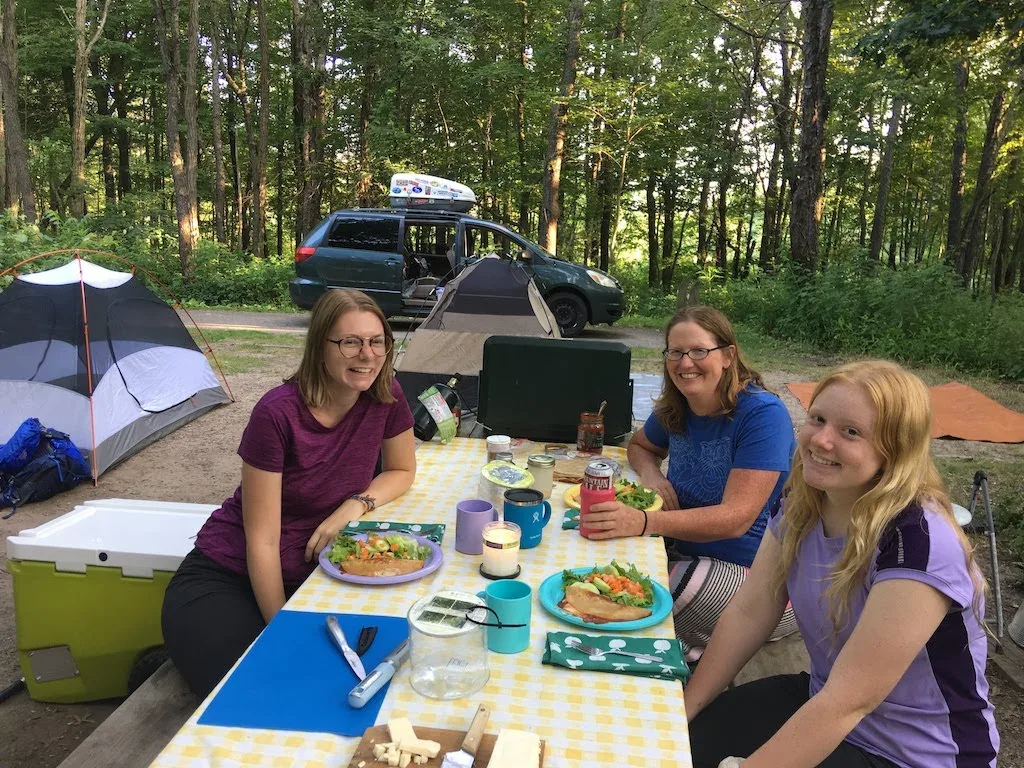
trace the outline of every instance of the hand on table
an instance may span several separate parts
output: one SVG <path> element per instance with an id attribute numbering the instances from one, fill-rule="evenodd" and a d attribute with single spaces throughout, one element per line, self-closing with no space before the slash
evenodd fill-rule
<path id="1" fill-rule="evenodd" d="M 645 526 L 645 513 L 617 501 L 608 501 L 594 504 L 590 507 L 585 517 L 586 521 L 585 525 L 589 532 L 588 538 L 597 540 L 641 535 Z M 581 516 L 581 526 L 583 521 Z"/>
<path id="2" fill-rule="evenodd" d="M 721 761 L 718 768 L 740 768 L 745 759 L 730 756 Z"/>
<path id="3" fill-rule="evenodd" d="M 680 509 L 678 498 L 672 483 L 659 472 L 649 477 L 639 476 L 640 483 L 646 488 L 654 491 L 663 499 L 664 505 L 664 509 L 671 510 Z"/>
<path id="4" fill-rule="evenodd" d="M 361 501 L 349 499 L 345 502 L 318 526 L 309 540 L 305 549 L 305 561 L 309 562 L 318 556 L 323 549 L 332 543 L 339 531 L 349 523 L 360 518 L 365 510 Z"/>

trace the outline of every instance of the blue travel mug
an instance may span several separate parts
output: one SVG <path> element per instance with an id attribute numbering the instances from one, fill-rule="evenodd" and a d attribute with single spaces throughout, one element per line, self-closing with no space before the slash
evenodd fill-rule
<path id="1" fill-rule="evenodd" d="M 539 545 L 541 541 L 543 528 L 549 522 L 551 515 L 551 506 L 549 501 L 544 500 L 542 492 L 535 489 L 509 489 L 504 493 L 503 519 L 519 526 L 521 530 L 521 549 L 533 548 Z"/>
<path id="2" fill-rule="evenodd" d="M 487 645 L 489 650 L 500 653 L 512 654 L 521 652 L 529 646 L 532 593 L 532 588 L 523 581 L 503 580 L 490 584 L 484 591 L 477 593 L 486 603 L 488 609 L 488 622 L 483 622 L 487 628 Z"/>

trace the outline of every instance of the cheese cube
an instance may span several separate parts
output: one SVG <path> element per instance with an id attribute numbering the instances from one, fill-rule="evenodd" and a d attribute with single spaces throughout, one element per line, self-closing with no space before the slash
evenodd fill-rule
<path id="1" fill-rule="evenodd" d="M 411 740 L 415 740 L 417 737 L 409 720 L 405 717 L 400 717 L 388 721 L 387 725 L 391 741 L 396 744 L 400 744 L 402 741 Z"/>
<path id="2" fill-rule="evenodd" d="M 433 758 L 437 756 L 440 750 L 440 745 L 437 741 L 417 739 L 403 740 L 400 744 L 400 749 L 415 755 L 419 755 L 429 758 Z"/>
<path id="3" fill-rule="evenodd" d="M 400 755 L 399 768 L 407 768 L 412 758 L 411 754 L 403 751 Z"/>
<path id="4" fill-rule="evenodd" d="M 392 746 L 392 749 L 388 751 L 387 756 L 387 763 L 391 768 L 395 768 L 399 765 L 400 759 L 400 752 Z"/>
<path id="5" fill-rule="evenodd" d="M 414 764 L 424 764 L 427 762 L 427 758 L 423 756 L 419 755 L 418 755 L 414 757 Z"/>
<path id="6" fill-rule="evenodd" d="M 373 750 L 373 756 L 375 760 L 379 760 L 388 750 L 391 745 L 387 743 L 379 743 L 374 745 Z"/>
<path id="7" fill-rule="evenodd" d="M 539 768 L 540 762 L 540 737 L 535 734 L 513 729 L 500 729 L 489 763 L 487 768 Z"/>

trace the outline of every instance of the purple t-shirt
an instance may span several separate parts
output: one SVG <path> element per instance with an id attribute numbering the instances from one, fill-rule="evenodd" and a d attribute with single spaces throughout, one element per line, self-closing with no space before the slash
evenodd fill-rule
<path id="1" fill-rule="evenodd" d="M 999 742 L 985 676 L 987 645 L 986 633 L 975 615 L 973 603 L 975 589 L 968 570 L 963 549 L 950 523 L 936 511 L 913 504 L 898 515 L 884 534 L 868 570 L 866 583 L 851 599 L 849 620 L 834 642 L 825 593 L 829 575 L 845 544 L 842 537 L 826 538 L 820 521 L 801 543 L 786 580 L 790 599 L 811 661 L 810 696 L 821 690 L 835 661 L 861 616 L 871 585 L 889 579 L 910 579 L 928 584 L 952 600 L 952 608 L 886 699 L 857 725 L 845 740 L 906 768 L 976 768 L 995 766 Z M 776 506 L 768 527 L 779 540 L 786 517 Z M 978 609 L 984 615 L 984 602 Z"/>
<path id="2" fill-rule="evenodd" d="M 304 559 L 305 548 L 314 530 L 348 498 L 365 490 L 372 480 L 383 440 L 395 437 L 413 426 L 412 415 L 399 383 L 395 380 L 391 386 L 395 401 L 389 404 L 380 403 L 364 392 L 338 425 L 332 428 L 321 426 L 307 407 L 296 384 L 284 383 L 265 394 L 254 408 L 242 437 L 238 452 L 244 462 L 258 469 L 282 474 L 281 536 L 280 547 L 283 581 L 290 585 L 300 584 L 315 569 L 316 561 L 307 564 Z M 196 548 L 221 565 L 243 575 L 247 572 L 246 546 L 242 515 L 242 489 L 241 485 L 211 516 L 197 535 Z"/>

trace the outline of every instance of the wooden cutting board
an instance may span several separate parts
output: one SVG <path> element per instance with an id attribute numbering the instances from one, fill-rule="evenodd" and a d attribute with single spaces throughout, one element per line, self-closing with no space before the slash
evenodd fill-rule
<path id="1" fill-rule="evenodd" d="M 417 738 L 439 742 L 441 746 L 438 756 L 421 765 L 427 768 L 439 768 L 447 752 L 459 750 L 467 732 L 462 731 L 421 727 L 413 725 Z M 390 738 L 387 725 L 373 727 L 366 730 L 349 764 L 349 768 L 357 768 L 361 762 L 365 762 L 364 768 L 379 768 L 387 764 L 376 761 L 373 756 L 374 744 L 390 742 Z M 491 733 L 484 733 L 473 766 L 477 768 L 486 768 L 491 756 L 497 736 Z M 541 767 L 544 761 L 545 742 L 541 739 Z M 410 768 L 417 764 L 410 762 Z"/>

